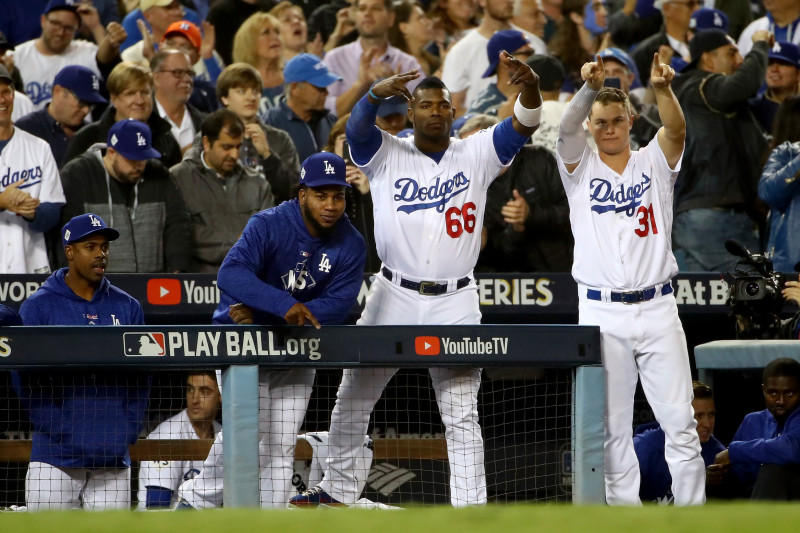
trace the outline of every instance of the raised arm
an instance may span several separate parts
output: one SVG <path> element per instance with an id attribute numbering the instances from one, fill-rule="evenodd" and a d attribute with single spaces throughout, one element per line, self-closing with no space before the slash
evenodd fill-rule
<path id="1" fill-rule="evenodd" d="M 538 127 L 540 119 L 542 100 L 539 88 L 539 76 L 524 62 L 503 50 L 500 54 L 499 59 L 501 63 L 512 71 L 508 85 L 521 85 L 522 89 L 515 105 L 512 120 L 514 130 L 527 137 L 531 136 Z"/>
<path id="2" fill-rule="evenodd" d="M 651 64 L 650 81 L 654 91 L 659 115 L 663 125 L 657 135 L 659 145 L 666 158 L 670 168 L 674 169 L 682 156 L 686 134 L 686 122 L 677 98 L 671 88 L 671 83 L 675 76 L 675 70 L 668 65 L 660 63 L 659 54 L 655 53 Z"/>
<path id="3" fill-rule="evenodd" d="M 583 122 L 588 116 L 597 94 L 604 84 L 604 68 L 602 59 L 598 56 L 596 62 L 586 62 L 581 69 L 581 75 L 585 83 L 570 102 L 562 117 L 559 128 L 559 136 L 557 142 L 557 151 L 563 162 L 568 172 L 572 173 L 579 164 L 583 153 L 587 145 Z"/>

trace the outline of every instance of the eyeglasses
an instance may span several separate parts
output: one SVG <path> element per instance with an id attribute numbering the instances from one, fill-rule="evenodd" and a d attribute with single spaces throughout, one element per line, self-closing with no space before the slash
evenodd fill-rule
<path id="1" fill-rule="evenodd" d="M 194 71 L 190 69 L 164 69 L 157 72 L 161 73 L 163 72 L 173 74 L 171 75 L 177 79 L 180 79 L 184 77 L 188 77 L 193 78 L 194 76 Z"/>
<path id="2" fill-rule="evenodd" d="M 56 30 L 65 32 L 70 33 L 74 33 L 77 31 L 78 27 L 74 25 L 68 25 L 52 19 L 46 18 L 47 22 L 53 26 Z"/>

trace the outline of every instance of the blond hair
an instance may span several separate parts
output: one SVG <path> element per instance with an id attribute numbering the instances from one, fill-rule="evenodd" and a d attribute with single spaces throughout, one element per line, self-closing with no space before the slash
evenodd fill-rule
<path id="1" fill-rule="evenodd" d="M 136 63 L 124 61 L 116 65 L 109 75 L 105 85 L 111 95 L 118 95 L 127 89 L 137 89 L 145 84 L 152 90 L 154 86 L 152 73 L 149 68 Z"/>
<path id="2" fill-rule="evenodd" d="M 232 54 L 234 62 L 243 62 L 257 67 L 258 60 L 257 40 L 262 30 L 267 23 L 272 24 L 274 28 L 280 31 L 280 23 L 276 17 L 268 13 L 262 12 L 257 12 L 249 17 L 240 27 L 237 31 L 234 37 Z"/>

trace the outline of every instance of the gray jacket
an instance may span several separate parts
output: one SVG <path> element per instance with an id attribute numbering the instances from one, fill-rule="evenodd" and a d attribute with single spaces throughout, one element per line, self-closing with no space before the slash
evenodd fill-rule
<path id="1" fill-rule="evenodd" d="M 243 168 L 238 164 L 229 177 L 221 178 L 201 160 L 202 149 L 196 145 L 185 154 L 183 161 L 169 169 L 173 179 L 182 194 L 189 214 L 193 238 L 191 272 L 211 272 L 216 273 L 227 253 L 239 237 L 251 216 L 257 212 L 275 205 L 272 191 L 268 182 L 260 175 Z"/>

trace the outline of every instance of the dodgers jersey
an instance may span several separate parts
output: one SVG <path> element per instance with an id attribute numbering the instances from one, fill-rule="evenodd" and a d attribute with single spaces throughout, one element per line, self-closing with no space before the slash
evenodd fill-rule
<path id="1" fill-rule="evenodd" d="M 470 275 L 479 255 L 487 188 L 504 167 L 497 154 L 493 139 L 494 126 L 474 134 L 465 139 L 453 139 L 439 162 L 419 151 L 410 138 L 399 139 L 381 130 L 382 142 L 376 154 L 362 168 L 369 180 L 373 201 L 375 241 L 378 255 L 386 266 L 421 280 L 459 278 Z"/>
<path id="2" fill-rule="evenodd" d="M 678 271 L 671 244 L 673 189 L 679 172 L 682 159 L 671 170 L 655 136 L 646 147 L 633 152 L 621 176 L 604 164 L 598 154 L 587 145 L 579 163 L 572 174 L 568 173 L 559 153 L 557 159 L 561 178 L 567 194 L 575 243 L 572 275 L 577 282 L 591 287 L 630 290 L 646 289 L 670 280 Z"/>
<path id="3" fill-rule="evenodd" d="M 11 138 L 0 154 L 0 191 L 20 180 L 25 181 L 18 187 L 43 203 L 58 203 L 62 205 L 66 202 L 56 164 L 49 145 L 43 140 L 16 127 Z M 13 273 L 50 273 L 43 233 L 31 229 L 30 222 L 12 212 L 0 210 L 0 274 Z"/>

